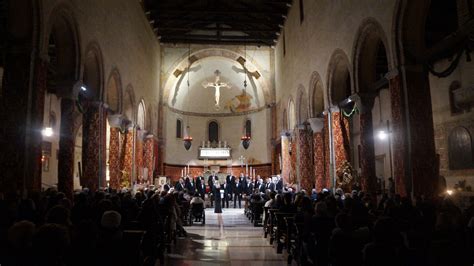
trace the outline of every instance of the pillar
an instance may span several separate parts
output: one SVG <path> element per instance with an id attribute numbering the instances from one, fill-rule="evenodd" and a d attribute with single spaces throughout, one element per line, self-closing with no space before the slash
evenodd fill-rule
<path id="1" fill-rule="evenodd" d="M 291 167 L 290 158 L 290 138 L 289 134 L 283 133 L 281 136 L 281 148 L 282 166 L 282 170 L 281 177 L 283 178 L 284 182 L 285 183 L 289 183 L 289 179 Z"/>
<path id="2" fill-rule="evenodd" d="M 110 179 L 109 182 L 109 186 L 114 189 L 120 189 L 120 132 L 123 119 L 123 115 L 109 115 L 108 119 L 110 127 L 109 152 L 109 159 L 108 157 L 109 165 L 109 175 Z"/>
<path id="3" fill-rule="evenodd" d="M 143 173 L 144 163 L 143 159 L 144 151 L 144 137 L 146 133 L 144 130 L 137 130 L 135 141 L 135 163 L 136 179 L 137 183 L 141 183 L 143 178 Z"/>
<path id="4" fill-rule="evenodd" d="M 335 111 L 337 112 L 332 112 L 332 129 L 334 150 L 335 164 L 335 171 L 336 169 L 335 177 L 338 178 L 337 173 L 341 166 L 345 161 L 351 162 L 350 151 L 350 129 L 349 122 L 343 115 L 340 111 Z M 338 182 L 336 182 L 336 187 L 341 187 L 338 184 L 341 180 L 338 179 Z M 351 189 L 347 186 L 342 189 Z"/>
<path id="5" fill-rule="evenodd" d="M 307 193 L 311 193 L 311 191 L 314 186 L 314 171 L 313 167 L 312 144 L 312 134 L 310 129 L 305 125 L 296 129 L 296 142 L 297 146 L 296 150 L 297 154 L 297 168 L 296 166 L 297 179 L 301 189 L 305 189 Z"/>
<path id="6" fill-rule="evenodd" d="M 323 132 L 324 148 L 323 152 L 324 152 L 325 163 L 324 168 L 325 166 L 325 173 L 323 182 L 323 186 L 326 188 L 331 188 L 332 186 L 331 166 L 330 161 L 331 161 L 330 156 L 331 156 L 330 145 L 330 141 L 329 122 L 329 114 L 327 113 L 325 114 L 324 115 L 324 125 Z"/>
<path id="7" fill-rule="evenodd" d="M 121 187 L 127 187 L 131 186 L 132 177 L 133 159 L 133 144 L 135 131 L 134 127 L 129 127 L 127 131 L 123 136 L 123 143 L 122 150 L 123 148 L 122 154 L 123 158 L 121 164 L 122 168 L 121 175 Z"/>
<path id="8" fill-rule="evenodd" d="M 151 133 L 145 137 L 144 150 L 144 167 L 147 169 L 146 176 L 144 176 L 144 182 L 148 181 L 151 185 L 153 182 L 153 175 L 154 165 L 153 161 L 154 157 L 154 137 Z"/>
<path id="9" fill-rule="evenodd" d="M 375 159 L 374 140 L 373 129 L 372 110 L 374 103 L 375 95 L 370 94 L 364 94 L 360 93 L 359 95 L 360 101 L 357 102 L 358 106 L 360 109 L 360 138 L 361 156 L 360 160 L 361 176 L 361 186 L 363 191 L 369 192 L 373 195 L 375 195 L 377 187 L 377 183 L 375 167 Z"/>
<path id="10" fill-rule="evenodd" d="M 325 149 L 323 133 L 324 125 L 324 118 L 310 118 L 309 120 L 313 134 L 313 154 L 314 174 L 314 178 L 315 178 L 314 182 L 317 190 L 320 191 L 326 186 L 325 181 L 325 170 L 326 172 L 325 163 L 324 149 Z"/>
<path id="11" fill-rule="evenodd" d="M 407 159 L 406 138 L 406 125 L 404 107 L 405 106 L 402 86 L 401 85 L 400 75 L 397 74 L 390 77 L 389 82 L 390 97 L 391 101 L 392 115 L 392 131 L 391 129 L 393 160 L 393 172 L 396 189 L 396 193 L 398 193 L 404 197 L 408 195 L 408 186 L 407 188 L 408 176 L 407 170 L 408 165 L 406 165 L 408 158 Z"/>
<path id="12" fill-rule="evenodd" d="M 85 112 L 83 115 L 83 148 L 82 152 L 83 172 L 83 176 L 81 181 L 81 185 L 88 188 L 92 191 L 96 190 L 101 186 L 105 186 L 105 165 L 104 161 L 106 160 L 105 145 L 105 116 L 104 108 L 101 102 L 89 102 L 84 104 Z"/>
<path id="13" fill-rule="evenodd" d="M 61 97 L 61 117 L 59 146 L 58 163 L 58 190 L 65 193 L 68 198 L 72 198 L 74 186 L 74 153 L 75 146 L 74 125 L 74 116 L 75 100 L 70 97 Z"/>

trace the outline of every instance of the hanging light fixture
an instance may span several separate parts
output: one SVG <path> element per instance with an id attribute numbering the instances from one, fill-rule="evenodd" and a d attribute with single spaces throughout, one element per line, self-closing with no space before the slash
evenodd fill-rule
<path id="1" fill-rule="evenodd" d="M 251 137 L 247 134 L 248 130 L 247 129 L 247 119 L 245 119 L 244 133 L 242 137 L 241 138 L 242 146 L 247 150 L 250 144 Z M 247 69 L 245 63 L 246 65 L 246 44 L 244 44 L 244 60 L 243 64 L 244 72 L 244 86 L 243 93 L 246 94 L 247 80 Z"/>
<path id="2" fill-rule="evenodd" d="M 48 118 L 48 126 L 44 128 L 43 127 L 42 134 L 45 137 L 50 137 L 52 136 L 54 132 L 53 131 L 51 117 L 51 100 L 52 96 L 50 93 L 49 98 L 50 98 L 49 101 Z"/>
<path id="3" fill-rule="evenodd" d="M 186 126 L 184 134 L 184 139 L 183 137 L 184 145 L 185 149 L 188 150 L 191 148 L 192 144 L 192 139 L 193 139 L 190 134 L 189 118 L 189 114 L 186 118 Z M 190 72 L 190 45 L 189 43 L 188 50 L 188 60 L 187 79 L 187 98 L 189 98 L 189 90 L 190 84 L 189 80 Z"/>

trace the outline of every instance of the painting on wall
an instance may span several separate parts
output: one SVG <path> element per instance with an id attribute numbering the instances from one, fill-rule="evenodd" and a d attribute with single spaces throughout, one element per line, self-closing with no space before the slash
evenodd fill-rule
<path id="1" fill-rule="evenodd" d="M 244 112 L 248 111 L 252 109 L 252 102 L 253 96 L 249 94 L 244 90 L 243 89 L 242 93 L 236 96 L 230 100 L 226 102 L 225 107 L 226 110 L 228 110 L 233 113 L 240 112 Z"/>

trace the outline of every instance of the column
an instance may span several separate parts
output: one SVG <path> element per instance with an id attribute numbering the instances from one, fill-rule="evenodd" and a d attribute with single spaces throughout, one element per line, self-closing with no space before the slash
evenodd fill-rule
<path id="1" fill-rule="evenodd" d="M 109 152 L 109 159 L 108 157 L 109 165 L 109 174 L 110 178 L 109 183 L 110 187 L 114 189 L 120 189 L 120 133 L 121 127 L 123 119 L 123 115 L 109 115 L 108 119 L 110 127 Z"/>
<path id="2" fill-rule="evenodd" d="M 121 178 L 121 187 L 129 187 L 131 186 L 131 182 L 133 162 L 133 143 L 135 131 L 134 127 L 129 127 L 126 133 L 124 134 L 123 139 L 123 147 L 122 145 L 123 150 L 122 154 L 123 158 L 121 165 L 122 165 Z"/>
<path id="3" fill-rule="evenodd" d="M 143 166 L 144 168 L 143 155 L 144 151 L 143 147 L 144 141 L 144 137 L 146 133 L 144 130 L 138 130 L 136 135 L 135 148 L 135 164 L 137 183 L 141 183 L 143 178 Z"/>
<path id="4" fill-rule="evenodd" d="M 393 167 L 393 172 L 396 189 L 396 193 L 398 193 L 404 197 L 408 195 L 408 178 L 409 174 L 407 172 L 408 165 L 406 165 L 407 157 L 408 156 L 406 146 L 406 126 L 404 106 L 405 106 L 402 86 L 401 85 L 400 75 L 397 73 L 389 78 L 389 86 L 391 103 L 392 113 L 392 133 L 390 137 L 392 137 Z"/>
<path id="5" fill-rule="evenodd" d="M 301 189 L 305 189 L 307 193 L 311 193 L 311 191 L 314 185 L 314 175 L 312 149 L 312 133 L 306 125 L 304 125 L 297 128 L 296 131 L 297 155 L 297 179 Z"/>
<path id="6" fill-rule="evenodd" d="M 74 114 L 75 102 L 71 95 L 61 98 L 61 116 L 58 162 L 58 190 L 65 193 L 68 198 L 72 199 L 74 187 L 74 151 L 75 147 L 74 124 Z"/>
<path id="7" fill-rule="evenodd" d="M 282 168 L 281 177 L 283 178 L 284 182 L 285 183 L 289 183 L 289 178 L 291 166 L 290 160 L 290 156 L 289 152 L 290 144 L 289 134 L 285 133 L 284 132 L 281 136 L 281 150 L 282 164 Z"/>
<path id="8" fill-rule="evenodd" d="M 376 191 L 377 187 L 377 183 L 375 167 L 375 161 L 374 138 L 373 131 L 372 110 L 374 103 L 375 95 L 371 94 L 365 94 L 359 93 L 359 97 L 360 99 L 357 103 L 360 110 L 360 134 L 361 156 L 360 160 L 361 174 L 361 186 L 363 191 L 370 192 L 372 196 L 375 196 Z"/>
<path id="9" fill-rule="evenodd" d="M 326 186 L 325 181 L 325 164 L 324 149 L 325 149 L 323 133 L 324 125 L 324 118 L 310 118 L 309 120 L 313 134 L 313 155 L 314 173 L 316 189 L 320 191 Z"/>
<path id="10" fill-rule="evenodd" d="M 146 176 L 144 176 L 145 181 L 149 181 L 151 184 L 153 181 L 153 177 L 154 163 L 153 165 L 154 153 L 153 151 L 154 147 L 154 137 L 152 134 L 148 134 L 145 138 L 144 151 L 144 167 L 148 169 Z"/>
<path id="11" fill-rule="evenodd" d="M 101 186 L 105 185 L 105 164 L 103 163 L 106 158 L 105 149 L 105 128 L 104 109 L 101 102 L 89 102 L 84 104 L 85 112 L 83 115 L 83 149 L 82 153 L 83 167 L 83 178 L 81 181 L 81 185 L 88 188 L 93 191 L 97 190 Z"/>
<path id="12" fill-rule="evenodd" d="M 331 157 L 330 145 L 330 141 L 329 122 L 329 114 L 328 113 L 324 114 L 324 126 L 323 130 L 324 150 L 323 149 L 325 161 L 324 167 L 325 171 L 323 185 L 326 188 L 331 188 L 332 184 L 331 180 L 331 167 L 330 160 L 331 162 L 330 155 Z"/>
<path id="13" fill-rule="evenodd" d="M 336 175 L 342 164 L 346 161 L 350 162 L 350 132 L 349 121 L 343 117 L 343 114 L 339 111 L 335 112 L 332 112 L 332 122 L 333 140 L 334 150 Z M 339 178 L 337 183 L 336 181 L 336 187 L 339 187 L 338 182 L 342 181 Z M 342 189 L 351 189 L 347 186 Z"/>

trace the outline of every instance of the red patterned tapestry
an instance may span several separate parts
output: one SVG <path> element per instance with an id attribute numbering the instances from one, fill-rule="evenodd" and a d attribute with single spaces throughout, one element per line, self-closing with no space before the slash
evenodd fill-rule
<path id="1" fill-rule="evenodd" d="M 282 135 L 281 140 L 281 149 L 282 171 L 281 176 L 286 184 L 287 183 L 289 182 L 289 178 L 291 167 L 291 161 L 289 153 L 290 142 L 288 137 Z"/>
<path id="2" fill-rule="evenodd" d="M 372 196 L 376 196 L 377 183 L 375 167 L 375 159 L 374 140 L 372 120 L 372 114 L 371 110 L 373 105 L 373 99 L 369 99 L 364 103 L 364 111 L 360 115 L 360 134 L 361 156 L 360 160 L 361 174 L 361 186 L 363 191 L 370 192 Z"/>
<path id="3" fill-rule="evenodd" d="M 300 182 L 301 189 L 305 189 L 307 193 L 310 193 L 314 186 L 315 181 L 314 176 L 314 169 L 312 151 L 312 134 L 309 130 L 303 129 L 296 129 L 297 151 L 297 160 L 298 164 L 297 167 L 298 178 Z"/>
<path id="4" fill-rule="evenodd" d="M 125 184 L 131 185 L 131 181 L 133 162 L 133 147 L 134 129 L 130 129 L 124 134 L 123 155 L 123 161 L 122 166 L 123 166 L 121 174 L 121 182 L 122 186 Z"/>
<path id="5" fill-rule="evenodd" d="M 313 140 L 314 162 L 314 167 L 316 187 L 317 191 L 320 191 L 326 186 L 325 181 L 325 166 L 324 147 L 325 149 L 324 144 L 323 133 L 319 132 L 313 134 Z"/>
<path id="6" fill-rule="evenodd" d="M 144 158 L 144 167 L 148 169 L 146 174 L 148 175 L 144 179 L 144 181 L 150 181 L 151 183 L 153 176 L 153 165 L 154 167 L 153 160 L 153 152 L 154 142 L 153 137 L 148 137 L 145 139 Z"/>
<path id="7" fill-rule="evenodd" d="M 324 180 L 323 184 L 324 184 L 326 188 L 331 188 L 332 186 L 331 167 L 330 162 L 331 161 L 330 156 L 330 142 L 329 123 L 329 119 L 328 114 L 324 114 L 324 127 L 323 131 L 324 145 L 324 155 L 323 155 L 325 159 L 325 171 Z"/>
<path id="8" fill-rule="evenodd" d="M 334 141 L 334 145 L 336 165 L 336 170 L 340 167 L 344 161 L 350 161 L 350 147 L 348 143 L 350 138 L 349 121 L 343 117 L 341 121 L 341 113 L 337 112 L 332 112 L 332 121 Z"/>
<path id="9" fill-rule="evenodd" d="M 120 132 L 119 128 L 111 127 L 110 130 L 109 153 L 109 166 L 110 186 L 114 189 L 120 189 Z"/>
<path id="10" fill-rule="evenodd" d="M 290 185 L 297 184 L 297 177 L 296 173 L 297 161 L 297 142 L 295 134 L 292 134 L 292 140 L 290 144 L 291 148 L 290 161 L 290 166 L 289 183 Z"/>
<path id="11" fill-rule="evenodd" d="M 143 166 L 144 168 L 143 159 L 143 154 L 144 152 L 143 148 L 144 144 L 142 139 L 139 137 L 137 137 L 136 140 L 135 163 L 136 161 L 136 171 L 137 181 L 141 183 L 143 179 Z M 143 135 L 139 133 L 138 132 L 137 136 Z"/>
<path id="12" fill-rule="evenodd" d="M 61 113 L 60 136 L 59 144 L 58 165 L 58 190 L 64 192 L 68 198 L 72 199 L 73 193 L 74 164 L 74 151 L 75 147 L 74 128 L 74 110 L 75 102 L 71 99 L 63 98 L 61 101 Z"/>

